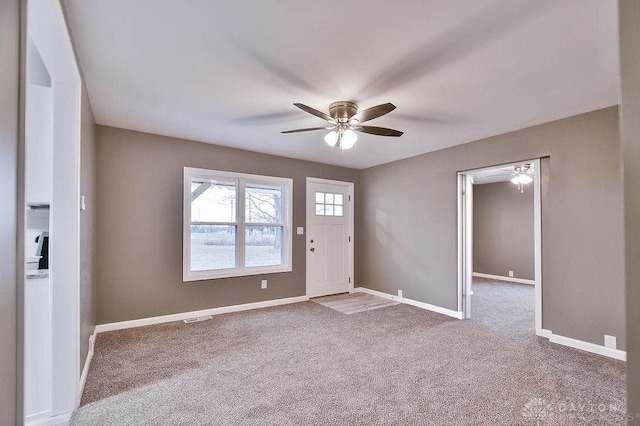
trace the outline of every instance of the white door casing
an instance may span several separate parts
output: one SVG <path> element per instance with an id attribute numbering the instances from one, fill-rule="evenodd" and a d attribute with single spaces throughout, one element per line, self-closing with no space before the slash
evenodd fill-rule
<path id="1" fill-rule="evenodd" d="M 79 405 L 81 388 L 80 377 L 80 210 L 80 183 L 82 82 L 60 1 L 29 0 L 27 10 L 27 33 L 37 48 L 50 75 L 53 93 L 53 129 L 49 259 L 50 271 L 50 311 L 51 371 L 50 409 L 42 413 L 22 413 L 27 417 L 33 414 L 41 414 L 45 417 L 70 414 Z M 31 390 L 23 389 L 23 397 Z M 28 341 L 30 337 L 22 335 L 23 340 Z"/>
<path id="2" fill-rule="evenodd" d="M 465 275 L 464 279 L 467 284 L 465 291 L 464 310 L 466 319 L 471 318 L 473 287 L 472 285 L 473 281 L 472 275 L 473 271 L 473 185 L 472 180 L 469 176 L 465 176 L 464 183 L 463 201 L 465 217 L 464 224 L 465 239 L 464 254 Z"/>
<path id="3" fill-rule="evenodd" d="M 315 297 L 353 291 L 353 249 L 354 245 L 353 236 L 354 206 L 353 191 L 353 183 L 327 180 L 312 178 L 307 178 L 306 201 L 306 288 L 308 297 Z M 342 216 L 322 214 L 322 205 L 318 205 L 320 212 L 316 211 L 316 193 L 321 197 L 325 194 L 342 196 Z M 328 212 L 332 213 L 339 209 L 339 205 L 331 204 L 334 200 L 327 198 L 329 202 Z"/>
<path id="4" fill-rule="evenodd" d="M 472 231 L 473 221 L 473 184 L 470 176 L 465 173 L 458 173 L 457 177 L 458 241 L 458 312 L 462 313 L 462 318 L 467 319 L 471 318 L 472 287 L 473 255 Z"/>
<path id="5" fill-rule="evenodd" d="M 511 166 L 518 163 L 509 163 L 484 168 L 464 171 L 458 173 L 458 299 L 458 310 L 463 312 L 463 318 L 471 318 L 471 308 L 473 261 L 473 231 L 472 227 L 473 221 L 473 185 L 470 179 L 474 172 L 500 167 Z M 541 241 L 542 237 L 541 202 L 541 162 L 538 158 L 519 162 L 528 162 L 533 164 L 534 172 L 533 188 L 534 194 L 534 256 L 535 272 L 534 276 L 535 294 L 535 331 L 537 336 L 543 336 L 542 319 L 542 249 Z"/>

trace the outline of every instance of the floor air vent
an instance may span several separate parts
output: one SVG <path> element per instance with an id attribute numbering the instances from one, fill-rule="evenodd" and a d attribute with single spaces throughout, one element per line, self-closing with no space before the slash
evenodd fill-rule
<path id="1" fill-rule="evenodd" d="M 183 320 L 185 324 L 186 323 L 192 323 L 199 322 L 212 319 L 212 316 L 208 315 L 210 316 L 205 316 L 193 318 L 191 318 Z"/>

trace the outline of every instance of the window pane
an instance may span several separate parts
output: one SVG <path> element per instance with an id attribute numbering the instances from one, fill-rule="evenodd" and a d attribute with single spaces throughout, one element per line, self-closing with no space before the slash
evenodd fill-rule
<path id="1" fill-rule="evenodd" d="M 336 205 L 334 209 L 334 216 L 343 216 L 343 206 L 340 206 Z"/>
<path id="2" fill-rule="evenodd" d="M 236 226 L 202 225 L 191 225 L 191 271 L 210 270 L 232 268 L 236 267 Z"/>
<path id="3" fill-rule="evenodd" d="M 245 212 L 246 222 L 253 223 L 282 223 L 282 212 L 283 208 L 282 193 L 282 188 L 280 187 L 253 185 L 247 185 L 245 192 Z"/>
<path id="4" fill-rule="evenodd" d="M 333 204 L 334 202 L 334 194 L 330 193 L 327 193 L 325 196 L 325 202 L 328 204 Z"/>
<path id="5" fill-rule="evenodd" d="M 236 185 L 231 182 L 207 181 L 195 180 L 191 182 L 191 222 L 236 222 Z"/>
<path id="6" fill-rule="evenodd" d="M 323 216 L 325 215 L 324 205 L 322 204 L 316 204 L 316 215 Z"/>
<path id="7" fill-rule="evenodd" d="M 334 204 L 339 205 L 343 205 L 343 195 L 341 194 L 334 194 Z"/>
<path id="8" fill-rule="evenodd" d="M 328 216 L 333 216 L 334 214 L 334 206 L 332 205 L 326 205 L 325 208 L 325 215 Z"/>
<path id="9" fill-rule="evenodd" d="M 316 203 L 321 204 L 325 203 L 324 202 L 324 195 L 326 195 L 322 192 L 316 192 Z"/>
<path id="10" fill-rule="evenodd" d="M 258 266 L 262 266 L 279 265 L 283 263 L 282 259 L 283 237 L 283 227 L 264 226 L 247 226 L 245 229 L 245 262 L 247 267 Z"/>

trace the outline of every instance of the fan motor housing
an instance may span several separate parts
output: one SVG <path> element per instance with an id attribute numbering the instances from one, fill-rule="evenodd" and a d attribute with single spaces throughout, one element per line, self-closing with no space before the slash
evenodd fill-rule
<path id="1" fill-rule="evenodd" d="M 329 107 L 329 113 L 332 118 L 339 122 L 343 122 L 347 121 L 357 113 L 358 109 L 357 103 L 349 101 L 339 101 L 332 103 Z"/>

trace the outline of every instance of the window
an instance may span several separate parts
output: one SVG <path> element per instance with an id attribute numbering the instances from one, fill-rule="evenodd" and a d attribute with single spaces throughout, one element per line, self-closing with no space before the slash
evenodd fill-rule
<path id="1" fill-rule="evenodd" d="M 183 281 L 189 281 L 291 271 L 292 179 L 287 179 L 190 168 L 184 168 L 184 235 L 183 258 Z"/>
<path id="2" fill-rule="evenodd" d="M 316 216 L 343 216 L 344 202 L 344 198 L 343 194 L 338 193 L 316 192 L 315 195 L 315 211 Z"/>

